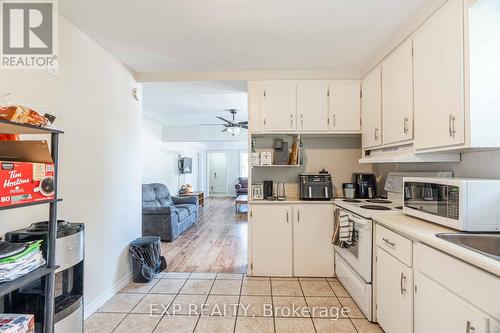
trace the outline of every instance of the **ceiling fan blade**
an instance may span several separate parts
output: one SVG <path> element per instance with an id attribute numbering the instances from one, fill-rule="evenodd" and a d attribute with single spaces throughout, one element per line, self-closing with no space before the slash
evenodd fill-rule
<path id="1" fill-rule="evenodd" d="M 227 132 L 228 131 L 228 127 L 226 127 L 220 132 Z"/>
<path id="2" fill-rule="evenodd" d="M 240 125 L 247 125 L 248 123 L 248 121 L 242 121 L 237 123 Z"/>
<path id="3" fill-rule="evenodd" d="M 248 129 L 248 125 L 240 125 L 241 128 Z"/>
<path id="4" fill-rule="evenodd" d="M 201 123 L 203 124 L 198 124 L 198 126 L 226 126 L 226 124 L 222 124 L 206 123 Z"/>
<path id="5" fill-rule="evenodd" d="M 228 120 L 223 118 L 224 117 L 217 116 L 215 117 L 230 124 L 232 124 L 234 123 Z"/>

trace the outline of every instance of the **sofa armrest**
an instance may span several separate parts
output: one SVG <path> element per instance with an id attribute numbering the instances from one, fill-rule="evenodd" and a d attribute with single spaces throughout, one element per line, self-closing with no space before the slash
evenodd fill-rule
<path id="1" fill-rule="evenodd" d="M 177 208 L 176 208 L 172 206 L 165 206 L 161 207 L 143 207 L 142 210 L 142 214 L 145 215 L 167 215 L 172 214 L 172 213 L 177 211 Z"/>
<path id="2" fill-rule="evenodd" d="M 172 196 L 172 199 L 175 205 L 180 204 L 193 204 L 197 205 L 198 201 L 198 198 L 195 196 L 177 197 Z"/>

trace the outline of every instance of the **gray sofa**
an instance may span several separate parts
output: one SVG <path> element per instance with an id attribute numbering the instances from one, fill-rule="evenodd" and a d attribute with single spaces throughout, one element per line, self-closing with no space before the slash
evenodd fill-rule
<path id="1" fill-rule="evenodd" d="M 244 195 L 248 194 L 248 177 L 238 177 L 238 184 L 235 185 L 236 194 L 239 195 Z"/>
<path id="2" fill-rule="evenodd" d="M 151 184 L 142 184 L 142 236 L 158 236 L 164 241 L 173 241 L 188 228 L 197 223 L 198 211 L 197 197 L 177 197 L 171 196 L 167 188 L 164 184 L 155 183 Z"/>

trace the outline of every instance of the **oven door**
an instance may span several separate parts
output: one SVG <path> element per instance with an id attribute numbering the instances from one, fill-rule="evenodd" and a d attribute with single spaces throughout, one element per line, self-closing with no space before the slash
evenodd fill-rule
<path id="1" fill-rule="evenodd" d="M 335 246 L 336 253 L 343 258 L 346 263 L 353 268 L 360 277 L 367 283 L 371 283 L 372 279 L 372 220 L 359 217 L 345 210 L 340 209 L 340 214 L 347 214 L 349 220 L 353 222 L 353 238 L 351 247 L 345 248 Z"/>

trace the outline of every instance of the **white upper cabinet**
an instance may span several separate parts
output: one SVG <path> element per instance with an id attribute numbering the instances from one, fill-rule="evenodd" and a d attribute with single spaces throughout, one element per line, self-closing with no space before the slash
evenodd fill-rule
<path id="1" fill-rule="evenodd" d="M 360 95 L 361 89 L 359 81 L 354 81 L 344 80 L 342 81 L 333 81 L 330 83 L 329 96 L 329 128 L 331 131 L 348 132 L 359 132 L 361 129 L 361 123 L 360 119 L 361 115 L 361 99 Z"/>
<path id="2" fill-rule="evenodd" d="M 297 85 L 297 126 L 300 131 L 327 131 L 329 127 L 328 123 L 329 119 L 328 109 L 329 105 L 329 86 L 328 81 L 299 81 Z"/>
<path id="3" fill-rule="evenodd" d="M 382 141 L 382 104 L 381 97 L 382 99 L 381 90 L 381 67 L 377 66 L 369 73 L 365 77 L 362 82 L 362 125 L 361 123 L 362 131 L 362 144 L 363 148 L 369 148 L 381 145 Z"/>
<path id="4" fill-rule="evenodd" d="M 263 98 L 262 107 L 263 127 L 264 131 L 273 132 L 273 131 L 278 132 L 295 131 L 297 127 L 296 119 L 297 115 L 297 85 L 295 81 L 266 81 L 263 86 Z"/>
<path id="5" fill-rule="evenodd" d="M 413 68 L 412 45 L 411 40 L 408 40 L 384 60 L 382 64 L 382 102 L 383 122 L 382 126 L 383 130 L 383 145 L 392 144 L 413 139 Z"/>
<path id="6" fill-rule="evenodd" d="M 464 34 L 462 1 L 450 0 L 439 10 L 415 33 L 413 41 L 414 51 L 414 84 L 415 110 L 415 135 L 414 144 L 416 149 L 426 149 L 465 144 L 464 87 Z"/>

